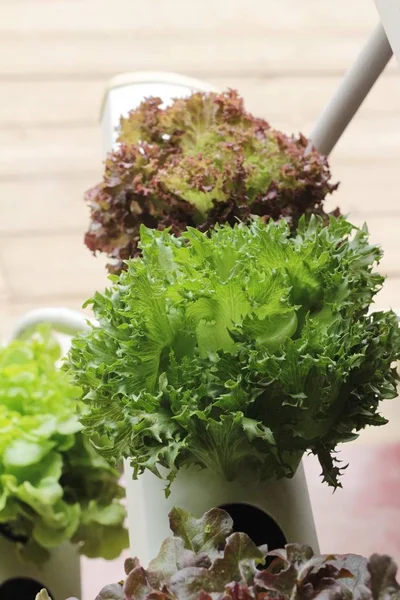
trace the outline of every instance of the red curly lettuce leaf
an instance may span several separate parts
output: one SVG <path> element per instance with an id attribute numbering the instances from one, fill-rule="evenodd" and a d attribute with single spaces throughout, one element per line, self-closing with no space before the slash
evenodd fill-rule
<path id="1" fill-rule="evenodd" d="M 162 108 L 161 98 L 147 98 L 140 106 L 121 121 L 117 148 L 107 156 L 103 181 L 88 191 L 84 197 L 90 208 L 91 220 L 84 242 L 92 252 L 105 252 L 112 260 L 108 269 L 115 274 L 122 269 L 127 258 L 136 256 L 140 251 L 138 245 L 140 224 L 159 229 L 171 228 L 173 234 L 180 235 L 189 225 L 207 231 L 218 223 L 248 221 L 253 214 L 276 220 L 283 217 L 295 228 L 301 215 L 314 213 L 324 215 L 323 202 L 326 196 L 338 187 L 331 183 L 327 159 L 314 150 L 307 152 L 308 142 L 304 136 L 288 136 L 271 128 L 267 122 L 246 112 L 243 101 L 235 91 L 230 90 L 224 93 L 196 93 L 185 99 L 176 99 L 170 107 Z"/>
<path id="2" fill-rule="evenodd" d="M 229 522 L 229 516 L 220 510 L 214 509 L 197 519 L 175 508 L 171 520 L 174 536 L 164 541 L 159 556 L 151 562 L 147 570 L 142 567 L 138 559 L 128 559 L 125 564 L 126 578 L 124 583 L 105 587 L 96 600 L 400 600 L 400 587 L 396 580 L 396 566 L 392 559 L 386 556 L 373 555 L 369 560 L 355 554 L 315 556 L 311 548 L 305 545 L 289 544 L 283 549 L 267 553 L 265 548 L 257 548 L 245 533 L 230 533 L 223 523 Z M 203 541 L 208 538 L 218 540 L 219 549 L 216 554 L 215 544 L 204 545 Z M 200 552 L 193 550 L 194 546 L 201 548 Z M 221 545 L 221 535 L 224 530 L 224 539 Z M 265 567 L 265 556 L 269 559 Z M 182 528 L 182 520 L 187 524 Z"/>

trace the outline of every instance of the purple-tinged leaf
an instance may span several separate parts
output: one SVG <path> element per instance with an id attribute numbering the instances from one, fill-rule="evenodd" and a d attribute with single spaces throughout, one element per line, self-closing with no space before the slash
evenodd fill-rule
<path id="1" fill-rule="evenodd" d="M 257 571 L 257 566 L 265 563 L 265 555 L 246 534 L 235 532 L 227 538 L 223 556 L 216 558 L 210 570 L 215 579 L 223 578 L 227 581 L 244 581 L 251 584 Z"/>
<path id="2" fill-rule="evenodd" d="M 391 557 L 384 555 L 373 554 L 368 563 L 368 567 L 371 577 L 371 587 L 374 600 L 400 600 L 400 586 L 396 580 L 397 570 L 397 566 Z"/>
<path id="3" fill-rule="evenodd" d="M 205 552 L 196 554 L 196 553 L 185 548 L 183 540 L 177 537 L 166 538 L 162 544 L 160 551 L 157 557 L 150 562 L 148 569 L 148 580 L 154 585 L 162 586 L 167 581 L 176 573 L 181 570 L 190 567 L 201 567 L 208 568 L 211 564 L 210 559 Z"/>
<path id="4" fill-rule="evenodd" d="M 119 145 L 106 159 L 103 180 L 86 193 L 85 198 L 91 213 L 91 222 L 84 241 L 92 252 L 104 252 L 113 260 L 107 267 L 115 274 L 125 267 L 123 260 L 140 255 L 139 236 L 140 225 L 162 230 L 169 226 L 177 237 L 190 225 L 205 232 L 219 223 L 247 222 L 255 214 L 274 221 L 284 217 L 294 229 L 301 215 L 319 214 L 327 217 L 322 207 L 325 197 L 338 187 L 330 182 L 330 173 L 327 159 L 315 150 L 308 152 L 308 141 L 302 136 L 288 136 L 271 128 L 267 122 L 248 113 L 238 93 L 232 90 L 219 94 L 196 93 L 185 99 L 178 99 L 162 110 L 160 98 L 148 98 L 125 118 L 121 119 L 118 141 Z"/>
<path id="5" fill-rule="evenodd" d="M 167 539 L 163 544 L 159 554 L 151 563 L 147 571 L 141 567 L 138 559 L 130 559 L 125 562 L 126 583 L 104 588 L 96 600 L 400 600 L 400 587 L 396 580 L 397 567 L 391 557 L 374 555 L 368 560 L 355 554 L 314 556 L 312 549 L 306 545 L 290 544 L 283 549 L 274 550 L 266 555 L 274 560 L 260 571 L 256 566 L 264 563 L 265 548 L 258 548 L 245 533 L 230 533 L 232 525 L 227 513 L 219 509 L 211 510 L 200 519 L 196 519 L 186 511 L 175 509 L 170 514 L 176 537 Z M 221 547 L 217 553 L 216 546 Z M 192 548 L 184 547 L 190 544 Z"/>
<path id="6" fill-rule="evenodd" d="M 182 509 L 173 508 L 169 515 L 170 523 L 170 527 L 175 536 L 179 537 L 183 540 L 185 548 L 197 553 L 206 552 L 211 559 L 219 555 L 221 548 L 232 531 L 233 527 L 233 522 L 230 516 L 223 510 L 216 508 L 212 509 L 204 514 L 200 519 L 197 519 L 188 512 Z"/>
<path id="7" fill-rule="evenodd" d="M 157 591 L 157 590 L 153 588 L 148 579 L 148 575 L 145 569 L 138 564 L 128 575 L 125 581 L 123 590 L 125 595 L 126 600 L 144 600 L 148 598 L 151 593 Z"/>
<path id="8" fill-rule="evenodd" d="M 121 584 L 112 584 L 104 587 L 96 598 L 95 600 L 125 600 L 123 588 Z"/>

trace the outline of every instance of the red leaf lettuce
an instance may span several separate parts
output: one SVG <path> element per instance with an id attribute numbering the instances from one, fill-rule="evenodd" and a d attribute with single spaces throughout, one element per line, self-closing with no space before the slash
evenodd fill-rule
<path id="1" fill-rule="evenodd" d="M 239 220 L 246 222 L 252 214 L 276 220 L 284 216 L 294 228 L 302 214 L 324 214 L 322 206 L 325 196 L 338 187 L 330 182 L 330 172 L 326 158 L 316 151 L 306 152 L 308 141 L 302 136 L 288 136 L 271 128 L 267 122 L 246 112 L 242 100 L 233 90 L 221 94 L 209 93 L 197 93 L 185 99 L 177 99 L 170 107 L 162 108 L 160 98 L 148 98 L 126 118 L 122 118 L 118 137 L 119 147 L 107 156 L 103 181 L 87 192 L 85 197 L 91 211 L 91 223 L 84 240 L 90 250 L 104 252 L 112 259 L 109 270 L 116 273 L 123 269 L 123 261 L 138 254 L 139 229 L 141 224 L 151 228 L 163 229 L 169 226 L 175 235 L 180 235 L 188 225 L 206 231 L 217 223 L 233 223 Z"/>
<path id="2" fill-rule="evenodd" d="M 200 519 L 195 519 L 183 509 L 173 509 L 170 515 L 171 526 L 174 536 L 164 541 L 159 554 L 145 570 L 137 559 L 128 559 L 125 563 L 126 578 L 124 582 L 107 586 L 97 595 L 96 600 L 400 600 L 400 587 L 396 580 L 397 567 L 391 557 L 374 554 L 369 560 L 355 554 L 315 556 L 311 548 L 305 545 L 289 544 L 285 549 L 268 552 L 265 547 L 257 548 L 245 533 L 232 533 L 232 521 L 227 513 L 219 509 L 212 509 Z"/>

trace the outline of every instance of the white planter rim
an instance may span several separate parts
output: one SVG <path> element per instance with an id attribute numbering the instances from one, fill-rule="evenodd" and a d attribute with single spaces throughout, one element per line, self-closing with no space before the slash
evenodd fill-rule
<path id="1" fill-rule="evenodd" d="M 0 535 L 0 598 L 2 598 L 2 586 L 13 581 L 18 586 L 18 580 L 31 580 L 32 584 L 47 588 L 53 595 L 52 600 L 64 600 L 69 597 L 81 597 L 80 557 L 78 547 L 66 542 L 50 551 L 50 557 L 46 562 L 39 564 L 31 562 L 23 562 L 18 555 L 16 542 L 12 541 L 4 535 Z"/>
<path id="2" fill-rule="evenodd" d="M 157 555 L 163 540 L 170 535 L 168 514 L 173 507 L 182 508 L 188 511 L 198 518 L 214 507 L 227 507 L 231 505 L 252 507 L 261 511 L 270 521 L 269 525 L 264 521 L 271 543 L 276 543 L 274 526 L 277 526 L 287 543 L 297 542 L 310 545 L 318 554 L 319 547 L 306 480 L 302 462 L 293 478 L 268 481 L 258 481 L 252 478 L 250 472 L 244 471 L 233 481 L 229 482 L 208 469 L 199 470 L 195 468 L 180 469 L 171 486 L 169 498 L 164 497 L 166 482 L 147 470 L 136 480 L 132 480 L 132 472 L 128 458 L 125 462 L 125 481 L 127 496 L 128 518 L 131 552 L 145 565 Z M 242 531 L 240 522 L 252 523 L 239 514 L 238 528 Z M 263 539 L 260 543 L 268 543 L 268 539 Z"/>
<path id="3" fill-rule="evenodd" d="M 153 84 L 167 84 L 190 88 L 195 92 L 214 92 L 218 91 L 214 86 L 198 79 L 172 72 L 154 71 L 139 71 L 119 74 L 110 79 L 106 87 L 101 104 L 100 115 L 100 122 L 103 116 L 108 95 L 110 91 L 116 88 L 139 84 L 144 84 L 148 83 Z"/>

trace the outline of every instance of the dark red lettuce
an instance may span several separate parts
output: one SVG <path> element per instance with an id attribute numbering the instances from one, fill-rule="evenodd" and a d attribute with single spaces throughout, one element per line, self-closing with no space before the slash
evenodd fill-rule
<path id="1" fill-rule="evenodd" d="M 253 214 L 273 219 L 286 218 L 294 228 L 301 215 L 314 213 L 324 215 L 323 202 L 327 194 L 336 189 L 337 185 L 331 183 L 327 159 L 315 151 L 307 152 L 308 141 L 302 136 L 288 136 L 271 128 L 269 124 L 245 111 L 243 101 L 234 90 L 220 94 L 196 93 L 186 99 L 178 99 L 169 107 L 164 109 L 160 98 L 148 98 L 126 118 L 121 119 L 118 148 L 107 156 L 103 181 L 87 192 L 85 198 L 90 208 L 91 222 L 85 237 L 85 243 L 92 252 L 105 252 L 112 260 L 108 270 L 118 273 L 123 267 L 123 261 L 138 254 L 139 227 L 142 223 L 151 228 L 169 228 L 178 236 L 188 225 L 206 231 L 217 223 L 245 221 Z"/>

